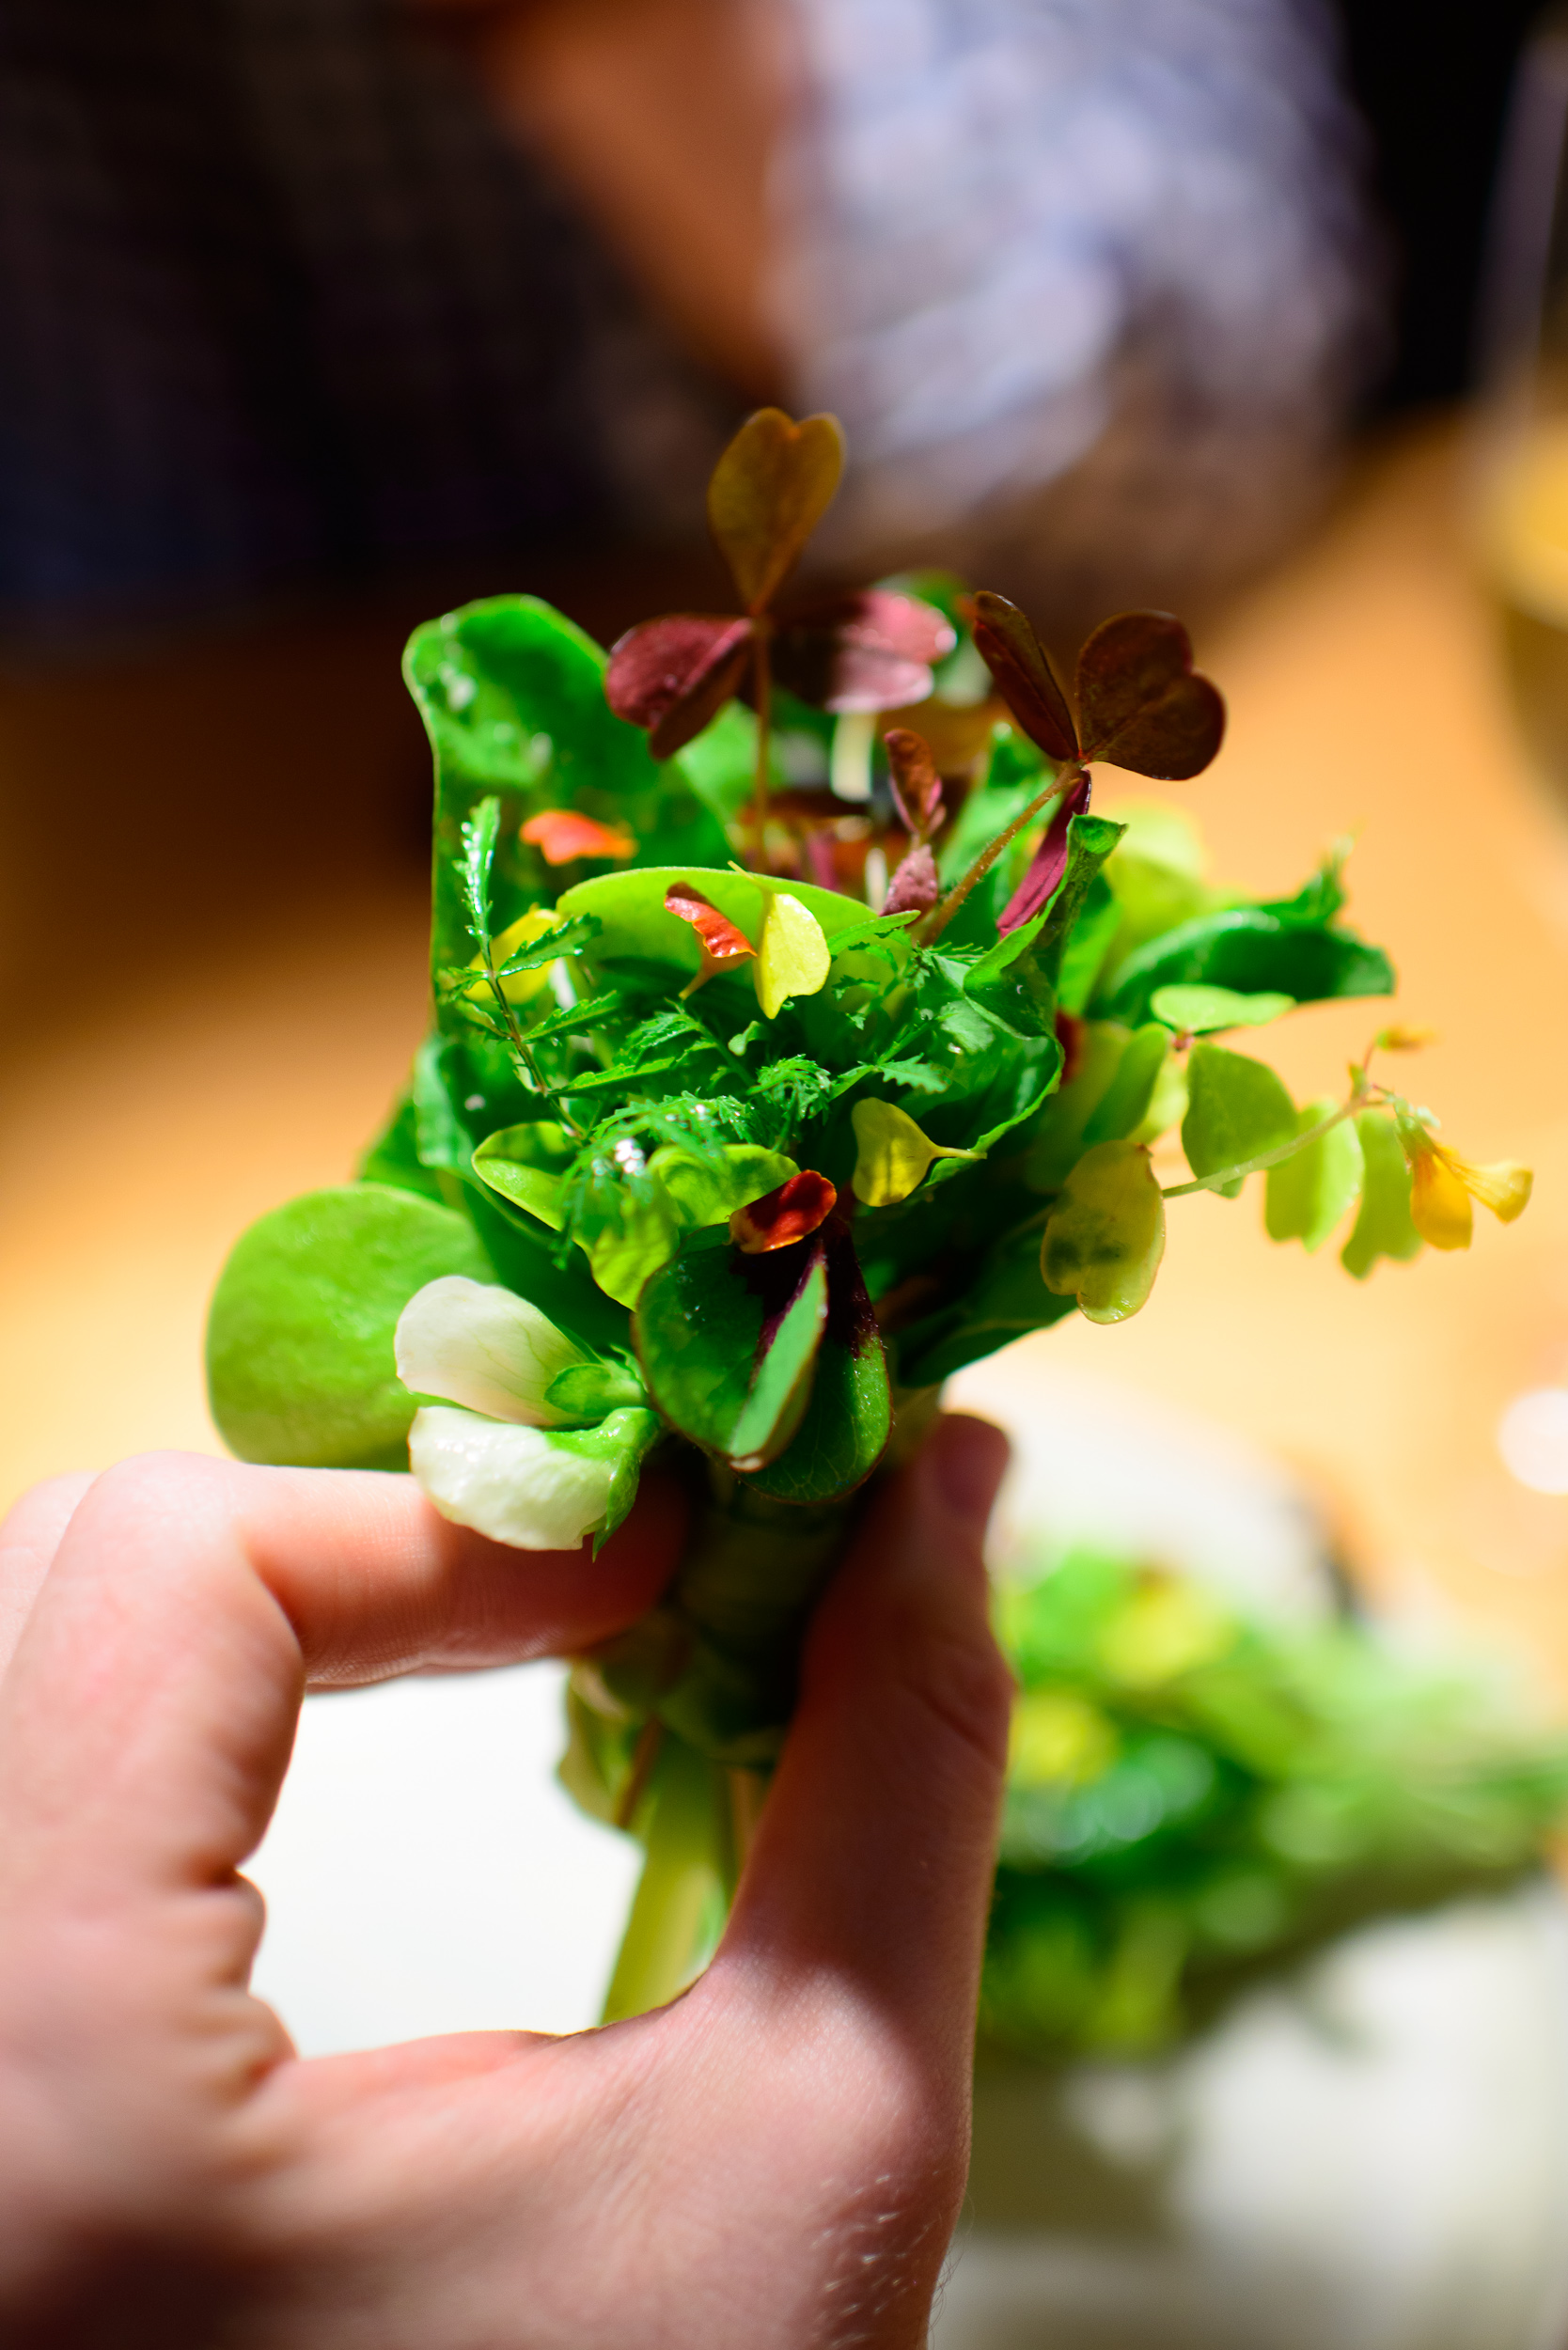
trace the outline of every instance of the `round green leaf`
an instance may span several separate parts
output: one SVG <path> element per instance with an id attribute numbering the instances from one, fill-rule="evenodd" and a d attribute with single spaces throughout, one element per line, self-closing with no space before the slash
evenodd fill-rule
<path id="1" fill-rule="evenodd" d="M 1265 1202 L 1265 1229 L 1274 1240 L 1300 1239 L 1309 1253 L 1317 1249 L 1360 1196 L 1364 1161 L 1360 1137 L 1355 1121 L 1347 1119 L 1267 1172 Z M 1321 1122 L 1337 1105 L 1326 1098 L 1309 1104 L 1299 1112 L 1298 1131 L 1306 1132 Z"/>
<path id="2" fill-rule="evenodd" d="M 207 1326 L 207 1370 L 212 1416 L 229 1449 L 243 1459 L 306 1465 L 403 1467 L 415 1402 L 397 1376 L 392 1345 L 397 1321 L 410 1298 L 429 1281 L 452 1273 L 489 1281 L 493 1269 L 464 1218 L 427 1198 L 385 1185 L 367 1183 L 309 1193 L 259 1219 L 240 1239 L 220 1275 Z"/>
<path id="3" fill-rule="evenodd" d="M 1182 1144 L 1196 1178 L 1244 1163 L 1290 1141 L 1298 1131 L 1296 1108 L 1281 1080 L 1266 1064 L 1215 1045 L 1195 1045 L 1188 1059 L 1189 1105 L 1182 1128 Z M 1215 1187 L 1230 1198 L 1239 1195 L 1244 1178 Z"/>
<path id="4" fill-rule="evenodd" d="M 1076 1164 L 1046 1225 L 1042 1250 L 1042 1273 L 1047 1289 L 1058 1294 L 1075 1294 L 1080 1310 L 1092 1322 L 1116 1323 L 1137 1311 L 1149 1295 L 1163 1255 L 1166 1235 L 1163 1198 L 1146 1148 L 1115 1139 L 1096 1145 Z"/>

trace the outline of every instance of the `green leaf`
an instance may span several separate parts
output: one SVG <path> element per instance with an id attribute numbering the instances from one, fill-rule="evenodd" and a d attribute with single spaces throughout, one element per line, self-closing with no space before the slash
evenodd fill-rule
<path id="1" fill-rule="evenodd" d="M 637 1496 L 642 1460 L 664 1433 L 657 1414 L 643 1408 L 623 1408 L 611 1411 L 595 1428 L 579 1431 L 552 1431 L 549 1437 L 550 1444 L 590 1460 L 610 1462 L 615 1469 L 607 1492 L 604 1513 L 594 1540 L 594 1554 L 626 1518 Z"/>
<path id="2" fill-rule="evenodd" d="M 899 1333 L 896 1341 L 900 1384 L 916 1387 L 934 1385 L 1028 1332 L 1054 1324 L 1074 1310 L 1074 1296 L 1054 1294 L 1043 1283 L 1039 1226 L 1033 1225 L 1000 1241 L 983 1259 L 975 1279 L 964 1284 L 961 1301 Z"/>
<path id="3" fill-rule="evenodd" d="M 615 1363 L 572 1365 L 557 1374 L 547 1388 L 544 1400 L 552 1408 L 575 1419 L 597 1420 L 615 1409 L 645 1407 L 648 1400 L 642 1380 L 628 1367 Z"/>
<path id="4" fill-rule="evenodd" d="M 456 1204 L 441 1173 L 420 1161 L 417 1116 L 411 1088 L 401 1095 L 383 1128 L 362 1156 L 354 1171 L 357 1182 L 381 1183 L 414 1192 L 449 1206 Z"/>
<path id="5" fill-rule="evenodd" d="M 1068 861 L 1060 883 L 1050 902 L 1038 954 L 1043 971 L 1054 981 L 1058 979 L 1068 946 L 1095 880 L 1123 836 L 1124 824 L 1086 813 L 1074 815 L 1068 824 Z"/>
<path id="6" fill-rule="evenodd" d="M 496 978 L 505 979 L 527 971 L 537 970 L 564 957 L 579 955 L 597 933 L 600 925 L 590 917 L 578 917 L 561 923 L 540 937 L 520 947 L 510 953 L 497 969 Z"/>
<path id="7" fill-rule="evenodd" d="M 1096 1013 L 1137 1026 L 1148 1018 L 1155 993 L 1172 985 L 1217 986 L 1244 995 L 1277 992 L 1302 1002 L 1391 994 L 1396 981 L 1388 957 L 1347 928 L 1298 922 L 1264 906 L 1233 908 L 1202 916 L 1148 942 L 1118 965 Z"/>
<path id="8" fill-rule="evenodd" d="M 557 1231 L 563 1220 L 559 1203 L 562 1173 L 573 1155 L 573 1147 L 564 1128 L 557 1122 L 541 1120 L 511 1126 L 488 1136 L 473 1152 L 473 1171 L 491 1188 Z"/>
<path id="9" fill-rule="evenodd" d="M 411 1297 L 429 1281 L 451 1273 L 487 1281 L 493 1269 L 463 1217 L 403 1189 L 363 1183 L 307 1194 L 261 1218 L 241 1237 L 220 1275 L 207 1326 L 207 1371 L 212 1417 L 229 1448 L 243 1459 L 322 1466 L 406 1466 L 405 1438 L 416 1406 L 397 1376 L 393 1350 L 395 1324 Z"/>
<path id="10" fill-rule="evenodd" d="M 685 1231 L 726 1223 L 735 1209 L 776 1187 L 800 1170 L 793 1160 L 751 1145 L 723 1145 L 710 1161 L 700 1160 L 676 1143 L 655 1150 L 636 1188 L 627 1185 L 614 1199 L 613 1213 L 596 1232 L 582 1235 L 597 1284 L 626 1306 L 635 1306 L 647 1281 L 676 1254 Z"/>
<path id="11" fill-rule="evenodd" d="M 1074 1167 L 1045 1227 L 1041 1266 L 1045 1286 L 1059 1295 L 1074 1295 L 1084 1317 L 1097 1323 L 1116 1323 L 1136 1313 L 1148 1299 L 1163 1254 L 1165 1240 L 1164 1202 L 1146 1148 L 1116 1139 L 1094 1146 Z"/>
<path id="12" fill-rule="evenodd" d="M 485 796 L 461 828 L 463 854 L 460 872 L 464 916 L 468 932 L 482 959 L 489 952 L 492 929 L 490 915 L 490 882 L 500 822 L 500 802 L 494 796 Z"/>
<path id="13" fill-rule="evenodd" d="M 1144 1121 L 1170 1048 L 1170 1032 L 1157 1021 L 1138 1029 L 1128 1041 L 1112 1080 L 1084 1125 L 1083 1136 L 1086 1147 L 1131 1136 Z"/>
<path id="14" fill-rule="evenodd" d="M 665 898 L 672 884 L 683 882 L 706 898 L 756 946 L 760 941 L 769 900 L 783 891 L 799 901 L 822 928 L 830 948 L 839 934 L 866 930 L 866 907 L 849 896 L 802 883 L 774 884 L 747 873 L 720 870 L 669 867 L 629 870 L 596 877 L 565 892 L 557 909 L 564 916 L 593 915 L 603 924 L 603 934 L 588 951 L 587 961 L 612 979 L 618 964 L 653 964 L 666 967 L 680 984 L 698 975 L 701 944 L 692 925 L 666 910 Z M 886 938 L 896 953 L 902 932 L 888 924 Z"/>
<path id="15" fill-rule="evenodd" d="M 1242 1163 L 1288 1142 L 1297 1131 L 1297 1114 L 1289 1093 L 1274 1071 L 1265 1064 L 1217 1046 L 1196 1045 L 1188 1059 L 1189 1106 L 1182 1127 L 1182 1143 L 1194 1175 L 1199 1178 Z M 1228 1198 L 1239 1195 L 1245 1178 L 1216 1187 Z"/>
<path id="16" fill-rule="evenodd" d="M 1364 1165 L 1360 1212 L 1341 1254 L 1341 1263 L 1356 1279 L 1366 1279 L 1382 1255 L 1402 1261 L 1415 1258 L 1422 1246 L 1410 1215 L 1411 1173 L 1391 1116 L 1375 1108 L 1360 1111 L 1355 1121 Z"/>
<path id="17" fill-rule="evenodd" d="M 1177 1030 L 1197 1033 L 1215 1032 L 1237 1026 L 1257 1026 L 1270 1024 L 1295 1007 L 1294 997 L 1278 993 L 1243 994 L 1221 986 L 1175 984 L 1156 988 L 1150 1001 L 1153 1016 Z"/>
<path id="18" fill-rule="evenodd" d="M 829 1267 L 834 1294 L 829 1329 L 820 1350 L 804 1416 L 790 1446 L 768 1465 L 748 1479 L 750 1486 L 773 1498 L 799 1505 L 829 1500 L 852 1491 L 869 1476 L 885 1451 L 891 1427 L 891 1396 L 885 1351 L 861 1288 L 861 1313 L 842 1314 L 843 1263 L 835 1261 Z M 854 1267 L 853 1248 L 847 1241 L 838 1245 Z"/>
<path id="19" fill-rule="evenodd" d="M 603 823 L 630 825 L 641 862 L 724 863 L 729 852 L 722 827 L 698 799 L 682 768 L 653 761 L 641 730 L 615 717 L 604 697 L 604 655 L 582 631 L 540 600 L 508 594 L 469 604 L 415 631 L 404 656 L 404 675 L 436 754 L 436 789 L 431 959 L 434 970 L 466 960 L 470 948 L 463 871 L 462 825 L 483 797 L 498 795 L 502 813 L 491 877 L 490 921 L 495 932 L 555 892 L 556 875 L 518 835 L 525 818 L 552 807 L 571 807 Z"/>
<path id="20" fill-rule="evenodd" d="M 1108 953 L 1121 927 L 1120 909 L 1102 870 L 1090 884 L 1080 911 L 1063 948 L 1058 982 L 1058 994 L 1060 1009 L 1079 1017 L 1091 998 Z"/>
<path id="21" fill-rule="evenodd" d="M 787 1445 L 802 1417 L 827 1318 L 826 1254 L 821 1244 L 803 1243 L 770 1261 L 709 1246 L 684 1250 L 649 1279 L 634 1316 L 633 1334 L 650 1392 L 664 1416 L 693 1441 L 740 1466 L 755 1467 Z"/>
<path id="22" fill-rule="evenodd" d="M 1309 1254 L 1317 1249 L 1360 1196 L 1364 1164 L 1361 1141 L 1355 1120 L 1346 1120 L 1267 1172 L 1264 1226 L 1273 1240 L 1300 1239 Z M 1326 1097 L 1309 1104 L 1298 1113 L 1298 1132 L 1306 1132 L 1330 1115 L 1337 1104 Z"/>

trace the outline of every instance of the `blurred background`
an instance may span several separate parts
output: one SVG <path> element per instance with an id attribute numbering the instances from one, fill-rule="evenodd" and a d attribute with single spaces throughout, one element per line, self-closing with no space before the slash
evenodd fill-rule
<path id="1" fill-rule="evenodd" d="M 399 1085 L 424 1022 L 428 756 L 397 662 L 411 625 L 448 603 L 511 588 L 549 596 L 604 641 L 649 611 L 724 594 L 698 526 L 707 470 L 739 417 L 764 398 L 844 417 L 853 464 L 820 559 L 846 575 L 940 558 L 1023 600 L 1063 646 L 1118 606 L 1154 602 L 1186 614 L 1232 713 L 1220 761 L 1176 797 L 1200 821 L 1217 876 L 1283 893 L 1348 829 L 1354 919 L 1396 952 L 1403 1015 L 1438 1029 L 1429 1085 L 1462 1152 L 1533 1162 L 1537 1195 L 1522 1225 L 1369 1282 L 1264 1242 L 1256 1199 L 1183 1201 L 1152 1310 L 1121 1328 L 1068 1322 L 965 1380 L 1014 1429 L 1043 1519 L 1093 1479 L 1120 1493 L 1116 1537 L 1169 1559 L 1278 1549 L 1281 1509 L 1386 1611 L 1507 1648 L 1568 1701 L 1568 310 L 1560 189 L 1568 48 L 1553 19 L 1500 0 L 4 0 L 0 53 L 0 1502 L 38 1477 L 165 1444 L 216 1450 L 199 1372 L 205 1299 L 231 1239 L 279 1198 L 344 1177 Z M 308 1710 L 301 1766 L 260 1872 L 278 1910 L 261 1975 L 310 2047 L 513 2016 L 565 2029 L 592 2016 L 630 1862 L 548 1790 L 554 1684 L 538 1676 L 337 1700 Z M 1280 1030 L 1277 1056 L 1298 1098 L 1336 1089 L 1367 1016 L 1325 1006 Z"/>

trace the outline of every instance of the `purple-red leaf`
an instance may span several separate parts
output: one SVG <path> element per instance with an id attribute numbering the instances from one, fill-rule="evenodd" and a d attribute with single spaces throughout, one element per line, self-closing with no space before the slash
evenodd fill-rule
<path id="1" fill-rule="evenodd" d="M 1044 908 L 1061 882 L 1069 859 L 1068 829 L 1072 817 L 1087 809 L 1090 789 L 1090 778 L 1083 775 L 1057 805 L 1051 820 L 1017 890 L 998 918 L 998 933 L 1004 935 L 1023 926 Z"/>
<path id="2" fill-rule="evenodd" d="M 781 625 L 775 642 L 775 671 L 781 683 L 808 704 L 841 714 L 855 712 L 870 713 L 924 700 L 932 692 L 932 664 L 951 649 L 955 636 L 944 616 L 921 601 L 891 590 L 872 590 L 839 598 L 796 613 Z"/>
<path id="3" fill-rule="evenodd" d="M 983 589 L 975 595 L 974 640 L 1019 725 L 1053 761 L 1060 762 L 1077 756 L 1078 743 L 1070 708 L 1033 628 L 1024 613 L 1005 598 Z"/>
<path id="4" fill-rule="evenodd" d="M 1076 683 L 1087 758 L 1103 759 L 1154 779 L 1187 779 L 1205 769 L 1218 750 L 1225 729 L 1225 704 L 1210 680 L 1193 671 L 1191 644 L 1184 627 L 1171 616 L 1156 612 L 1131 612 L 1110 619 L 1093 632 L 1079 653 Z"/>
<path id="5" fill-rule="evenodd" d="M 729 1219 L 729 1237 L 745 1255 L 763 1255 L 790 1246 L 818 1230 L 837 1206 L 837 1188 L 826 1177 L 807 1168 L 768 1194 L 735 1210 Z"/>
<path id="6" fill-rule="evenodd" d="M 940 894 L 940 881 L 933 854 L 929 846 L 921 843 L 913 847 L 895 871 L 883 910 L 886 916 L 916 910 L 923 912 L 934 905 Z"/>
<path id="7" fill-rule="evenodd" d="M 942 783 L 927 742 L 917 731 L 897 727 L 885 732 L 884 742 L 888 760 L 890 787 L 894 805 L 903 827 L 917 844 L 925 840 L 939 827 L 944 810 Z"/>
<path id="8" fill-rule="evenodd" d="M 837 419 L 824 414 L 796 422 L 777 408 L 765 408 L 750 415 L 721 455 L 709 485 L 707 507 L 710 529 L 733 576 L 743 605 L 753 615 L 764 610 L 796 562 L 837 490 L 844 462 L 844 437 Z"/>
<path id="9" fill-rule="evenodd" d="M 617 716 L 648 729 L 653 757 L 668 758 L 699 733 L 736 689 L 749 651 L 753 625 L 747 619 L 729 616 L 672 614 L 642 623 L 624 634 L 612 649 L 605 679 L 605 697 Z"/>

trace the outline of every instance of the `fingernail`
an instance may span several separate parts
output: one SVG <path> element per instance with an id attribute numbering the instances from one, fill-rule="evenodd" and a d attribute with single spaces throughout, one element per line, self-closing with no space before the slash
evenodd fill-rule
<path id="1" fill-rule="evenodd" d="M 954 1515 L 972 1524 L 977 1535 L 984 1529 L 1009 1461 L 1011 1447 L 1002 1432 L 990 1423 L 966 1416 L 953 1416 L 941 1418 L 928 1442 L 926 1459 L 939 1498 Z"/>

